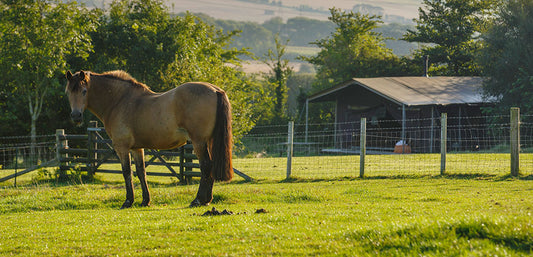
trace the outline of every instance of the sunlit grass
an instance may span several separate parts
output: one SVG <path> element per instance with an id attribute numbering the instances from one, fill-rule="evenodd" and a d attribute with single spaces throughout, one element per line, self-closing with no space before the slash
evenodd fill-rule
<path id="1" fill-rule="evenodd" d="M 125 196 L 124 187 L 118 183 L 109 183 L 108 174 L 93 183 L 71 185 L 47 183 L 15 188 L 9 187 L 0 191 L 0 255 L 29 256 L 41 255 L 64 256 L 126 256 L 227 255 L 231 256 L 256 255 L 321 255 L 442 256 L 473 255 L 525 256 L 533 253 L 533 196 L 531 180 L 523 180 L 489 176 L 476 178 L 434 177 L 354 179 L 306 180 L 297 179 L 280 183 L 272 180 L 252 183 L 217 183 L 214 188 L 215 200 L 210 207 L 186 208 L 196 193 L 197 185 L 178 186 L 171 183 L 151 183 L 153 207 L 139 208 L 140 198 L 131 210 L 118 210 Z M 200 216 L 212 207 L 230 210 L 237 214 L 229 216 Z M 254 214 L 259 208 L 265 209 L 268 213 Z M 136 187 L 138 198 L 141 190 Z"/>
<path id="2" fill-rule="evenodd" d="M 441 160 L 440 154 L 391 154 L 387 155 L 366 155 L 364 175 L 368 177 L 399 176 L 436 176 L 441 174 Z M 293 157 L 292 162 L 291 177 L 314 179 L 327 179 L 341 177 L 360 177 L 360 155 L 342 155 L 334 156 L 322 155 L 324 156 L 300 157 Z M 510 174 L 510 154 L 500 153 L 448 153 L 446 159 L 445 174 L 454 175 L 454 174 L 471 175 L 479 174 L 495 176 L 501 176 Z M 235 168 L 257 180 L 271 180 L 278 181 L 287 178 L 287 157 L 267 157 L 265 158 L 234 158 L 233 163 Z M 520 170 L 523 175 L 533 175 L 533 153 L 521 153 L 520 158 Z M 42 178 L 44 174 L 54 173 L 54 168 L 46 168 L 44 173 L 35 171 L 17 178 L 19 184 L 31 183 L 36 178 Z M 170 179 L 177 184 L 178 180 L 174 177 L 163 177 L 149 176 L 149 181 L 156 183 L 167 183 Z M 148 166 L 147 172 L 170 172 L 163 166 Z M 107 174 L 106 178 L 118 183 L 123 181 L 121 174 Z M 100 168 L 120 171 L 120 164 L 104 164 Z M 13 169 L 0 170 L 0 178 L 15 173 Z M 14 180 L 0 183 L 0 185 L 14 185 Z M 234 180 L 241 181 L 240 177 L 236 176 Z"/>

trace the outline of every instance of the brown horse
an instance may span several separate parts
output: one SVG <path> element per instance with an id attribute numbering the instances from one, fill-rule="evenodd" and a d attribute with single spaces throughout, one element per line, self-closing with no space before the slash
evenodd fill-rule
<path id="1" fill-rule="evenodd" d="M 184 84 L 164 93 L 154 93 L 145 85 L 137 81 L 124 71 L 113 71 L 100 74 L 81 71 L 73 74 L 69 71 L 65 74 L 68 80 L 66 90 L 72 111 L 71 117 L 74 122 L 81 125 L 84 110 L 88 109 L 102 121 L 107 132 L 111 139 L 115 150 L 120 159 L 126 187 L 126 199 L 121 208 L 131 207 L 134 201 L 130 152 L 134 159 L 143 194 L 142 206 L 150 206 L 150 195 L 146 180 L 144 160 L 144 148 L 155 149 L 171 149 L 185 144 L 190 139 L 200 163 L 201 175 L 200 183 L 196 198 L 191 202 L 191 206 L 208 205 L 212 200 L 212 190 L 214 181 L 229 181 L 233 178 L 232 155 L 231 105 L 224 91 L 218 87 L 208 83 L 198 82 Z"/>

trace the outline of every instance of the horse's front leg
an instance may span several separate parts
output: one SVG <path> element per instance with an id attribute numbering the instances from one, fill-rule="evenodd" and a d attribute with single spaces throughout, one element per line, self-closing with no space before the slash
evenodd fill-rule
<path id="1" fill-rule="evenodd" d="M 115 146 L 115 151 L 116 151 L 121 163 L 123 175 L 125 181 L 126 193 L 126 199 L 121 208 L 121 209 L 128 208 L 132 206 L 134 201 L 134 196 L 132 178 L 131 161 L 130 154 L 128 150 L 129 149 L 120 149 L 116 147 Z"/>
<path id="2" fill-rule="evenodd" d="M 145 164 L 144 157 L 144 150 L 142 149 L 137 149 L 131 151 L 136 167 L 136 172 L 141 184 L 143 200 L 141 204 L 141 206 L 150 206 L 150 194 L 147 183 L 146 178 Z"/>
<path id="3" fill-rule="evenodd" d="M 212 188 L 213 190 L 214 179 L 212 173 L 213 167 L 213 163 L 210 159 L 206 146 L 199 146 L 195 145 L 195 151 L 199 160 L 200 164 L 201 174 L 201 178 L 199 187 L 196 198 L 191 202 L 190 207 L 195 207 L 203 205 L 209 205 L 213 199 Z"/>

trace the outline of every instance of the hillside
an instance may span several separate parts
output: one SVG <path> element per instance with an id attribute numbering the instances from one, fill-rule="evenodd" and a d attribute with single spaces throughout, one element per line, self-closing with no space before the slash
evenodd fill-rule
<path id="1" fill-rule="evenodd" d="M 400 39 L 406 30 L 414 27 L 412 19 L 417 16 L 421 0 L 401 0 L 397 1 L 383 0 L 372 1 L 370 5 L 361 1 L 345 0 L 322 1 L 318 0 L 229 0 L 220 1 L 215 0 L 163 0 L 169 7 L 170 12 L 182 15 L 188 11 L 199 17 L 204 21 L 226 31 L 242 31 L 235 38 L 230 47 L 246 48 L 257 57 L 262 58 L 268 50 L 274 48 L 274 35 L 279 34 L 282 42 L 289 46 L 285 58 L 298 62 L 297 56 L 310 56 L 315 54 L 320 50 L 309 43 L 328 37 L 334 29 L 334 25 L 326 19 L 330 16 L 329 8 L 333 7 L 360 12 L 380 15 L 385 24 L 376 30 L 387 38 Z M 395 54 L 403 56 L 411 54 L 418 45 L 396 40 L 386 40 L 386 44 Z M 81 0 L 90 7 L 108 8 L 111 1 L 107 0 Z M 265 70 L 266 66 L 261 62 L 251 62 L 244 64 L 247 72 Z M 295 71 L 300 69 L 299 64 L 294 64 Z M 244 57 L 249 62 L 249 58 Z"/>
<path id="2" fill-rule="evenodd" d="M 223 1 L 211 0 L 169 0 L 169 5 L 173 11 L 177 13 L 188 11 L 195 13 L 201 12 L 218 19 L 227 19 L 231 20 L 263 22 L 277 16 L 287 19 L 299 16 L 315 19 L 326 20 L 329 15 L 328 9 L 332 7 L 340 8 L 350 10 L 356 5 L 369 5 L 368 1 L 338 0 L 329 1 L 315 0 L 284 0 L 280 1 L 262 0 L 227 0 Z M 371 5 L 382 9 L 382 14 L 386 20 L 388 16 L 395 21 L 409 22 L 418 15 L 418 8 L 421 4 L 421 0 L 401 0 L 397 1 L 383 0 L 371 1 Z"/>
<path id="3" fill-rule="evenodd" d="M 163 0 L 169 6 L 171 11 L 175 13 L 179 13 L 188 11 L 194 13 L 203 13 L 215 18 L 219 19 L 241 21 L 250 21 L 262 23 L 274 17 L 281 17 L 285 20 L 296 17 L 304 17 L 312 19 L 327 20 L 329 13 L 328 9 L 334 7 L 352 11 L 355 5 L 364 6 L 365 11 L 369 7 L 374 10 L 378 9 L 380 14 L 386 22 L 409 23 L 414 18 L 418 17 L 418 8 L 421 4 L 422 0 L 399 0 L 395 1 L 389 0 L 360 1 L 346 0 L 332 0 L 328 1 L 318 0 L 228 0 L 221 1 L 217 0 Z M 111 0 L 79 0 L 83 3 L 91 7 L 106 7 L 110 4 Z"/>

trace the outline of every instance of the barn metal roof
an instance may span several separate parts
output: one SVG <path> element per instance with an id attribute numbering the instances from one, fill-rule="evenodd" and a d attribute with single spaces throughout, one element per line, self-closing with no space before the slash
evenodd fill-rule
<path id="1" fill-rule="evenodd" d="M 400 105 L 413 106 L 430 105 L 469 104 L 485 103 L 482 92 L 482 78 L 478 77 L 382 77 L 378 78 L 356 78 L 329 89 L 317 93 L 307 98 L 311 102 L 319 102 L 335 100 L 337 95 L 342 93 L 343 89 L 348 87 L 359 86 L 364 88 Z"/>

